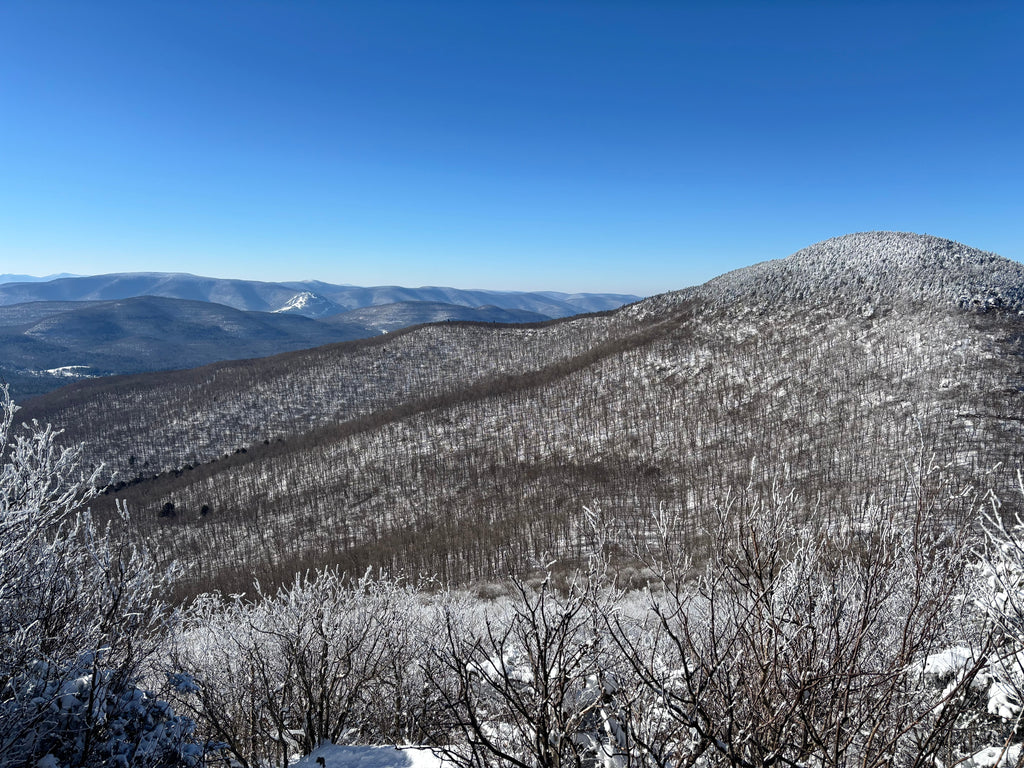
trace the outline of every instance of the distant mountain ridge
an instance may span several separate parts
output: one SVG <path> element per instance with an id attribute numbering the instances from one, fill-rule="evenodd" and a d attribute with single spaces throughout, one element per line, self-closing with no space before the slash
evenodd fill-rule
<path id="1" fill-rule="evenodd" d="M 318 282 L 272 283 L 157 272 L 126 273 L 0 284 L 0 378 L 10 383 L 16 396 L 22 400 L 81 378 L 187 368 L 219 361 L 258 357 L 368 337 L 414 325 L 442 321 L 535 323 L 582 313 L 610 310 L 639 298 L 631 295 L 474 291 L 440 287 L 406 288 L 395 286 L 362 287 Z"/>
<path id="2" fill-rule="evenodd" d="M 248 311 L 213 302 L 150 296 L 94 301 L 42 301 L 0 306 L 0 377 L 11 385 L 16 396 L 22 400 L 82 378 L 195 367 L 219 361 L 261 357 L 338 342 L 367 338 L 406 327 L 444 321 L 487 323 L 539 323 L 552 319 L 536 312 L 490 306 L 472 307 L 436 302 L 400 302 L 337 312 L 321 318 L 307 316 L 324 309 L 323 301 L 307 291 L 277 312 Z"/>
<path id="3" fill-rule="evenodd" d="M 106 301 L 70 302 L 37 302 L 0 307 L 0 373 L 21 397 L 47 391 L 72 379 L 146 371 L 193 367 L 227 359 L 253 358 L 374 335 L 375 329 L 341 321 L 327 325 L 299 315 L 249 312 L 210 302 L 145 296 Z"/>
<path id="4" fill-rule="evenodd" d="M 244 311 L 285 312 L 320 318 L 359 308 L 401 302 L 436 302 L 471 307 L 490 305 L 509 310 L 527 310 L 553 319 L 581 313 L 609 310 L 639 300 L 638 296 L 623 294 L 570 294 L 554 292 L 514 292 L 460 289 L 440 287 L 407 288 L 396 286 L 363 287 L 311 281 L 280 283 L 203 277 L 184 273 L 116 273 L 105 275 L 60 278 L 46 282 L 13 282 L 0 285 L 0 306 L 39 301 L 87 301 L 125 299 L 146 295 L 218 303 Z"/>
<path id="5" fill-rule="evenodd" d="M 55 279 L 71 277 L 80 277 L 71 273 L 61 273 L 44 276 L 35 276 L 23 274 L 12 274 L 6 273 L 0 275 L 0 284 L 15 282 L 47 282 Z"/>

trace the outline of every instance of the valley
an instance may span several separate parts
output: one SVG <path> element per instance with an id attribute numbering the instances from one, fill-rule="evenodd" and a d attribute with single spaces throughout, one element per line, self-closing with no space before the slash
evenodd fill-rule
<path id="1" fill-rule="evenodd" d="M 45 281 L 0 283 L 0 374 L 21 401 L 76 380 L 123 374 L 191 368 L 220 361 L 260 357 L 342 341 L 366 338 L 411 326 L 450 320 L 498 323 L 542 322 L 548 319 L 613 308 L 640 298 L 626 295 L 468 291 L 455 289 L 339 286 L 315 281 L 281 284 L 207 278 L 181 274 L 136 273 L 62 278 Z"/>

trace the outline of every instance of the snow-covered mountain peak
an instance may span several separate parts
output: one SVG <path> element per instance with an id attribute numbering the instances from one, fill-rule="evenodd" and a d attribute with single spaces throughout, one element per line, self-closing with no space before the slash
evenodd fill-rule
<path id="1" fill-rule="evenodd" d="M 282 306 L 274 311 L 274 313 L 287 313 L 300 315 L 313 318 L 325 317 L 339 312 L 341 308 L 333 302 L 316 293 L 309 291 L 302 291 L 297 293 Z"/>
<path id="2" fill-rule="evenodd" d="M 1005 263 L 1016 265 L 997 255 L 975 249 L 954 241 L 927 235 L 899 232 L 866 232 L 846 235 L 830 239 L 803 249 L 784 260 L 796 270 L 806 270 L 815 275 L 825 272 L 856 279 L 871 280 L 883 288 L 888 281 L 894 290 L 907 279 L 917 282 L 934 282 L 943 272 L 948 279 L 970 282 L 978 278 L 980 273 Z"/>
<path id="3" fill-rule="evenodd" d="M 953 241 L 933 236 L 899 232 L 867 232 L 840 236 L 809 246 L 783 259 L 763 262 L 725 274 L 697 287 L 656 298 L 640 304 L 646 314 L 669 308 L 693 297 L 719 305 L 785 306 L 792 305 L 817 306 L 844 304 L 853 307 L 911 304 L 982 309 L 993 307 L 1024 310 L 1024 265 Z"/>

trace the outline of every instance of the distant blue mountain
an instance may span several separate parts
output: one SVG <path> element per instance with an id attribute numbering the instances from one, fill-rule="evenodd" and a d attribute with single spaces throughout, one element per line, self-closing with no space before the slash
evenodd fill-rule
<path id="1" fill-rule="evenodd" d="M 103 301 L 39 302 L 0 306 L 0 380 L 8 381 L 19 400 L 44 392 L 78 379 L 106 375 L 194 367 L 223 360 L 259 357 L 376 335 L 381 331 L 341 320 L 328 324 L 295 314 L 242 311 L 217 303 L 148 296 Z"/>
<path id="2" fill-rule="evenodd" d="M 404 301 L 350 310 L 321 320 L 326 325 L 341 324 L 348 327 L 365 327 L 380 332 L 388 332 L 413 325 L 436 322 L 461 321 L 500 323 L 525 323 L 542 322 L 551 318 L 538 313 L 517 309 L 505 309 L 491 305 L 472 307 L 439 302 Z"/>
<path id="3" fill-rule="evenodd" d="M 80 301 L 117 300 L 143 296 L 150 296 L 212 302 L 247 311 L 278 312 L 321 318 L 339 314 L 348 310 L 404 302 L 431 302 L 475 308 L 489 306 L 507 310 L 522 310 L 554 319 L 581 313 L 609 310 L 640 299 L 634 295 L 543 292 L 514 292 L 460 289 L 441 287 L 406 288 L 398 286 L 361 287 L 312 281 L 279 283 L 211 278 L 179 273 L 115 273 L 88 277 L 60 277 L 43 282 L 35 279 L 18 282 L 8 281 L 0 285 L 0 306 L 40 301 Z"/>
<path id="4" fill-rule="evenodd" d="M 508 323 L 539 322 L 576 314 L 613 309 L 638 297 L 622 295 L 471 291 L 440 287 L 410 288 L 387 286 L 366 288 L 317 282 L 281 283 L 220 279 L 168 273 L 126 273 L 84 277 L 60 277 L 49 280 L 0 283 L 0 378 L 10 383 L 17 398 L 30 397 L 78 379 L 95 376 L 192 367 L 223 360 L 265 356 L 334 342 L 368 337 L 414 325 L 443 321 L 466 321 Z"/>
<path id="5" fill-rule="evenodd" d="M 0 284 L 15 282 L 45 282 L 60 278 L 75 277 L 79 276 L 71 273 L 60 273 L 40 277 L 21 274 L 0 274 Z"/>

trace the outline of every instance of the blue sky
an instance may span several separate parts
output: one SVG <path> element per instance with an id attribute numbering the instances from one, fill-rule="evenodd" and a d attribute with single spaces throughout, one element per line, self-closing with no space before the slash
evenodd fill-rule
<path id="1" fill-rule="evenodd" d="M 654 293 L 698 283 L 723 271 L 788 253 L 831 236 L 876 228 L 928 232 L 1024 261 L 1024 12 L 1014 3 L 580 1 L 246 2 L 69 2 L 6 0 L 0 5 L 0 272 L 41 274 L 156 270 L 273 280 L 310 278 L 347 283 Z"/>

